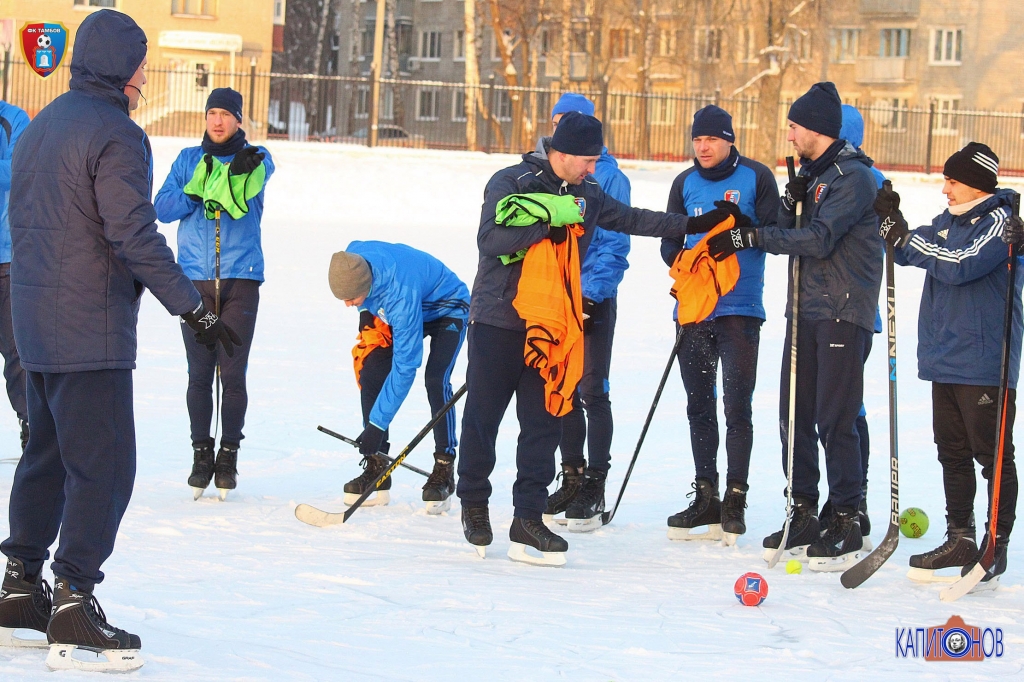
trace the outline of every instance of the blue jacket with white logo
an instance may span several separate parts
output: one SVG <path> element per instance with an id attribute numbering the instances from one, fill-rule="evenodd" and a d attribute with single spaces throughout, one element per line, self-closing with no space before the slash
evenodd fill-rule
<path id="1" fill-rule="evenodd" d="M 204 154 L 201 146 L 185 148 L 175 160 L 169 174 L 154 201 L 159 221 L 166 223 L 179 222 L 177 235 L 178 262 L 191 280 L 215 280 L 215 221 L 207 219 L 202 204 L 189 199 L 183 192 Z M 260 193 L 248 201 L 249 213 L 235 221 L 226 211 L 221 213 L 221 279 L 236 278 L 264 282 L 264 260 L 261 243 L 261 221 L 264 204 L 265 184 Z M 267 182 L 275 169 L 270 153 L 265 147 L 257 146 L 264 155 Z M 222 163 L 231 161 L 234 156 L 216 157 Z"/>
<path id="2" fill-rule="evenodd" d="M 468 320 L 470 294 L 465 284 L 439 260 L 426 253 L 405 245 L 373 241 L 353 241 L 345 250 L 362 256 L 370 266 L 372 274 L 371 289 L 360 309 L 366 309 L 391 327 L 393 342 L 392 368 L 372 409 L 369 421 L 382 430 L 387 429 L 409 392 L 423 357 L 423 324 L 446 317 Z"/>
<path id="3" fill-rule="evenodd" d="M 929 224 L 913 230 L 906 244 L 894 252 L 899 265 L 913 265 L 927 270 L 920 307 L 918 331 L 918 376 L 923 380 L 943 383 L 988 386 L 999 386 L 1008 270 L 1008 247 L 1001 239 L 1005 221 L 1011 212 L 1012 190 L 999 188 L 995 194 L 962 216 L 954 216 L 947 209 Z M 1015 293 L 1009 386 L 1015 390 L 1018 380 L 1022 334 L 1022 314 L 1021 293 L 1024 271 L 1018 269 Z"/>
<path id="4" fill-rule="evenodd" d="M 629 266 L 627 258 L 630 248 L 630 238 L 628 234 L 596 228 L 581 266 L 581 279 L 582 295 L 599 303 L 606 299 L 617 296 L 617 286 L 621 283 L 625 271 Z M 604 193 L 627 205 L 631 203 L 631 187 L 628 179 L 619 169 L 616 161 L 605 148 L 597 162 L 594 176 Z"/>
<path id="5" fill-rule="evenodd" d="M 0 263 L 9 263 L 11 259 L 11 240 L 8 210 L 11 184 L 11 161 L 15 144 L 29 122 L 27 113 L 15 105 L 0 101 Z"/>
<path id="6" fill-rule="evenodd" d="M 778 185 L 772 172 L 764 164 L 735 154 L 734 169 L 727 177 L 717 180 L 708 180 L 700 174 L 696 159 L 693 166 L 677 176 L 670 190 L 667 211 L 695 216 L 713 210 L 715 201 L 728 200 L 738 204 L 742 212 L 750 218 L 755 226 L 774 226 L 777 220 L 779 201 Z M 729 315 L 739 315 L 765 319 L 763 295 L 765 252 L 757 247 L 737 252 L 740 269 L 740 277 L 733 291 L 721 297 L 708 319 Z M 694 247 L 707 233 L 687 235 L 685 241 L 671 238 L 662 239 L 661 254 L 666 263 L 671 266 L 680 250 Z M 673 317 L 677 307 L 673 306 Z"/>

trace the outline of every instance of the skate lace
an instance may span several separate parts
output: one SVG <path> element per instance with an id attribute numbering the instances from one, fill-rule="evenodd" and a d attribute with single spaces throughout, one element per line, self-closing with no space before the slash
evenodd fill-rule
<path id="1" fill-rule="evenodd" d="M 47 581 L 44 578 L 41 582 L 40 589 L 33 592 L 33 600 L 36 606 L 42 611 L 48 613 L 52 608 L 52 590 Z"/>
<path id="2" fill-rule="evenodd" d="M 739 510 L 747 508 L 746 500 L 745 496 L 735 495 L 726 495 L 722 502 L 723 508 L 731 510 Z"/>
<path id="3" fill-rule="evenodd" d="M 364 469 L 364 473 L 359 476 L 356 480 L 365 483 L 374 483 L 385 468 L 373 455 L 368 456 L 364 456 L 359 465 Z"/>
<path id="4" fill-rule="evenodd" d="M 576 500 L 586 506 L 600 499 L 604 487 L 600 485 L 601 481 L 591 478 L 587 478 L 582 484 Z"/>
<path id="5" fill-rule="evenodd" d="M 82 603 L 86 611 L 93 623 L 104 630 L 111 631 L 116 635 L 121 634 L 127 634 L 124 630 L 115 627 L 108 623 L 104 612 L 98 601 L 94 595 L 90 595 L 88 600 Z"/>
<path id="6" fill-rule="evenodd" d="M 480 530 L 485 530 L 490 531 L 490 527 L 488 510 L 483 507 L 471 507 L 466 510 L 466 513 L 469 520 L 470 524 Z"/>
<path id="7" fill-rule="evenodd" d="M 439 463 L 433 470 L 427 479 L 425 486 L 428 487 L 441 487 L 447 485 L 449 478 L 449 470 L 450 464 L 444 465 Z"/>
<path id="8" fill-rule="evenodd" d="M 222 448 L 215 464 L 215 470 L 219 473 L 236 473 L 237 455 L 237 450 L 233 451 Z"/>
<path id="9" fill-rule="evenodd" d="M 957 540 L 951 537 L 948 531 L 945 535 L 946 538 L 943 544 L 932 550 L 924 553 L 923 557 L 932 558 L 938 556 L 946 552 L 956 544 Z"/>

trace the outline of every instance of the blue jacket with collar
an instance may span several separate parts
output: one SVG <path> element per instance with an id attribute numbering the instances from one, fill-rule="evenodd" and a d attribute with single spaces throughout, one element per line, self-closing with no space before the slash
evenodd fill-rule
<path id="1" fill-rule="evenodd" d="M 581 279 L 582 295 L 598 303 L 617 296 L 617 288 L 629 266 L 627 258 L 630 248 L 630 238 L 628 234 L 604 230 L 599 227 L 594 230 L 591 241 L 581 265 Z M 596 164 L 594 176 L 603 191 L 609 196 L 627 205 L 631 204 L 631 188 L 628 178 L 622 172 L 613 156 L 604 148 Z"/>
<path id="2" fill-rule="evenodd" d="M 27 113 L 19 107 L 0 100 L 0 263 L 9 263 L 11 259 L 11 239 L 9 217 L 9 203 L 11 183 L 11 161 L 15 144 L 22 133 L 29 123 L 29 119 Z"/>

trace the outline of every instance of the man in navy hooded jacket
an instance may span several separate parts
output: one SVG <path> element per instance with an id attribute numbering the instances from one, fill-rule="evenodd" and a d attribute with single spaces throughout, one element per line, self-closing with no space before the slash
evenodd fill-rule
<path id="1" fill-rule="evenodd" d="M 109 555 L 133 489 L 136 461 L 132 377 L 136 356 L 136 329 L 140 298 L 148 287 L 167 310 L 198 330 L 204 343 L 230 346 L 232 333 L 218 318 L 204 309 L 201 296 L 180 268 L 156 225 L 152 202 L 152 154 L 146 134 L 129 117 L 145 83 L 146 35 L 128 15 L 103 9 L 88 16 L 77 30 L 69 90 L 39 112 L 23 133 L 12 162 L 12 194 L 18 197 L 10 212 L 13 245 L 12 302 L 15 335 L 27 377 L 27 400 L 32 433 L 14 478 L 10 499 L 10 536 L 0 546 L 8 560 L 0 609 L 0 626 L 47 630 L 49 641 L 105 649 L 139 649 L 139 638 L 107 624 L 91 592 L 104 576 L 100 567 Z M 55 578 L 52 618 L 42 568 L 59 531 L 60 540 L 52 567 Z M 20 610 L 21 623 L 12 620 L 19 610 L 11 594 L 32 595 L 34 608 Z"/>

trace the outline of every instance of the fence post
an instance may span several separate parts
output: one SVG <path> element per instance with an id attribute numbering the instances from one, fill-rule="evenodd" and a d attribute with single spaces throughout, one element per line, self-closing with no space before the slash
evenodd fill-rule
<path id="1" fill-rule="evenodd" d="M 3 101 L 9 101 L 8 95 L 9 85 L 9 72 L 11 61 L 11 51 L 9 48 L 5 50 L 4 56 L 3 77 Z"/>
<path id="2" fill-rule="evenodd" d="M 254 114 L 255 87 L 256 71 L 256 61 L 255 57 L 252 57 L 250 63 L 250 76 L 249 99 L 249 109 L 248 116 L 251 127 L 255 125 Z M 252 130 L 255 136 L 256 131 Z"/>
<path id="3" fill-rule="evenodd" d="M 605 75 L 602 79 L 601 106 L 601 112 L 602 114 L 601 119 L 607 127 L 609 122 L 608 117 L 608 108 L 609 86 L 610 79 L 608 75 Z"/>
<path id="4" fill-rule="evenodd" d="M 931 174 L 933 141 L 933 134 L 936 111 L 936 104 L 933 99 L 929 104 L 929 111 L 927 136 L 926 155 L 924 171 L 927 174 Z"/>
<path id="5" fill-rule="evenodd" d="M 488 95 L 486 99 L 488 103 L 488 109 L 485 113 L 486 133 L 485 153 L 490 154 L 491 150 L 492 138 L 493 132 L 490 118 L 494 115 L 494 87 L 495 77 L 492 72 L 488 78 Z"/>

